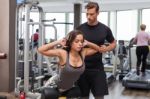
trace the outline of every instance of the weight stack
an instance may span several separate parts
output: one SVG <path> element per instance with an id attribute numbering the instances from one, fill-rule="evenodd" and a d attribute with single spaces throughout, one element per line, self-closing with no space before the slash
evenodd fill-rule
<path id="1" fill-rule="evenodd" d="M 21 77 L 23 80 L 24 76 L 24 61 L 20 60 L 19 62 L 18 60 L 17 71 L 17 77 Z M 32 77 L 32 72 L 33 74 L 32 69 L 32 61 L 29 61 L 29 77 Z"/>

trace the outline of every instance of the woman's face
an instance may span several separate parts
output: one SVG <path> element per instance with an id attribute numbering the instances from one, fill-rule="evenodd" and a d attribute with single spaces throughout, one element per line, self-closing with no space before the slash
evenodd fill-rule
<path id="1" fill-rule="evenodd" d="M 72 50 L 78 51 L 82 51 L 81 50 L 83 46 L 84 38 L 83 40 L 83 35 L 80 34 L 76 36 L 76 37 L 72 43 Z"/>

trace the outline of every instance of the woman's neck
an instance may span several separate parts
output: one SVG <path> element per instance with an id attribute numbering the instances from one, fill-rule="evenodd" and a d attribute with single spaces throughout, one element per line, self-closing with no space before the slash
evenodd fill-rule
<path id="1" fill-rule="evenodd" d="M 79 56 L 79 52 L 71 51 L 70 50 L 70 54 L 75 57 Z"/>

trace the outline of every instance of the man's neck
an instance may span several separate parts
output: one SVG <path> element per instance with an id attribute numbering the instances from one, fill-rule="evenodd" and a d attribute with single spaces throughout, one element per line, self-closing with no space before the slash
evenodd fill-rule
<path id="1" fill-rule="evenodd" d="M 88 25 L 93 26 L 97 25 L 98 23 L 98 21 L 93 22 L 95 23 L 88 23 Z"/>

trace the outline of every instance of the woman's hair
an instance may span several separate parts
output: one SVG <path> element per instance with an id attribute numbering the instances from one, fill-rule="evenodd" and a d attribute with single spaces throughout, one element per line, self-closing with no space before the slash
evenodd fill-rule
<path id="1" fill-rule="evenodd" d="M 77 30 L 72 30 L 74 31 L 71 31 L 67 34 L 66 39 L 66 48 L 64 48 L 68 51 L 72 50 L 71 49 L 71 47 L 73 42 L 77 36 L 78 35 L 83 35 L 81 31 Z M 84 37 L 83 40 L 84 42 Z"/>
<path id="2" fill-rule="evenodd" d="M 88 3 L 85 7 L 85 9 L 89 9 L 96 8 L 96 12 L 99 12 L 99 6 L 97 2 L 88 2 Z"/>
<path id="3" fill-rule="evenodd" d="M 140 27 L 141 30 L 145 30 L 146 29 L 146 25 L 145 24 L 141 24 Z"/>

